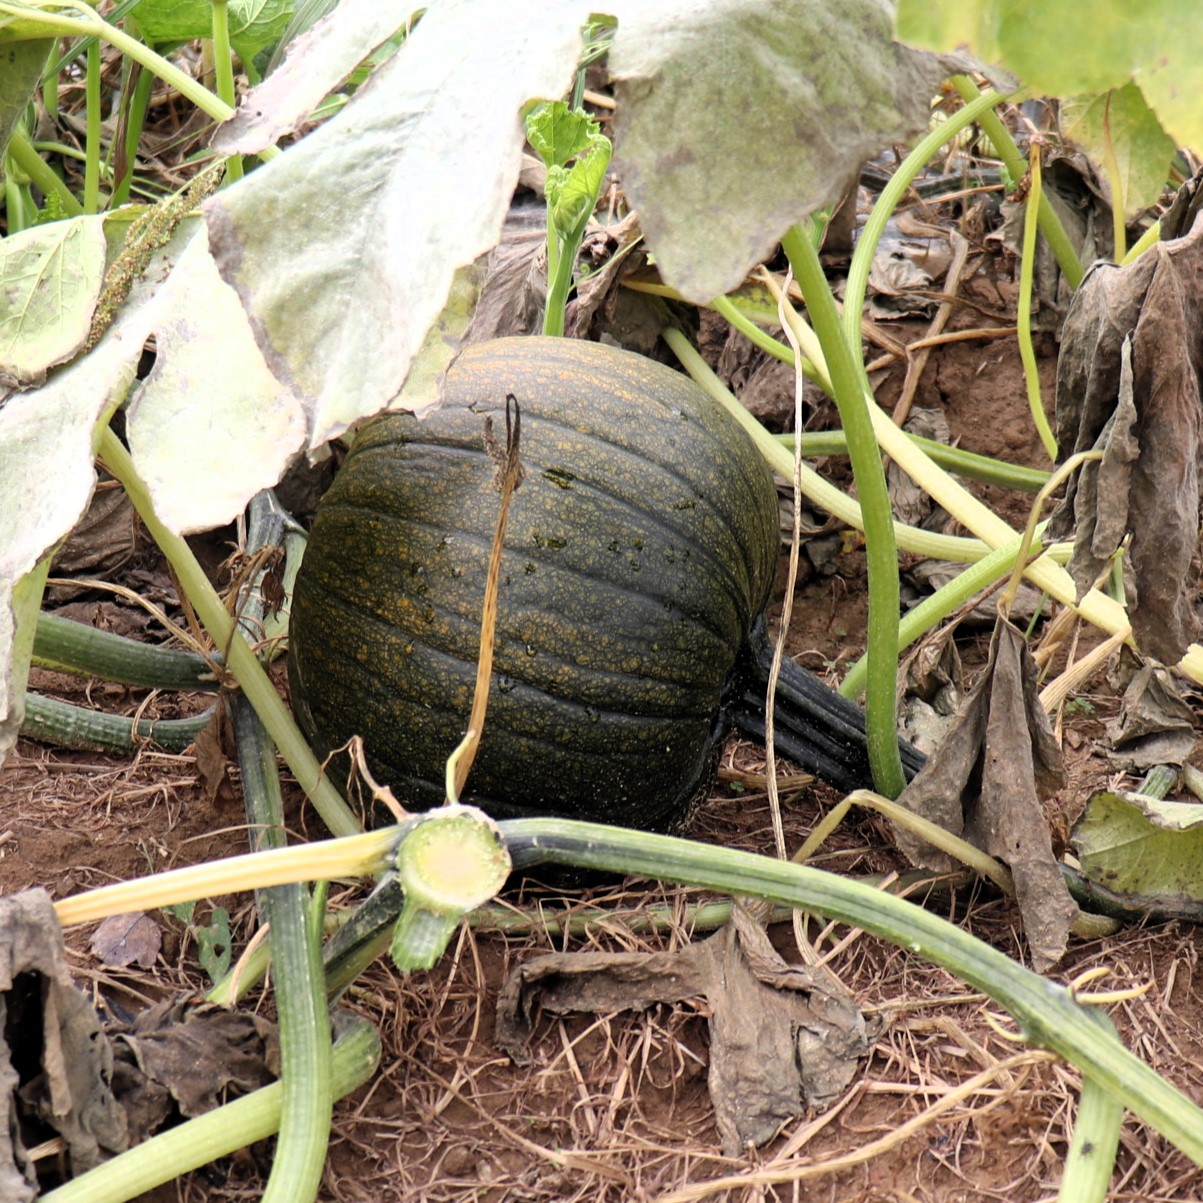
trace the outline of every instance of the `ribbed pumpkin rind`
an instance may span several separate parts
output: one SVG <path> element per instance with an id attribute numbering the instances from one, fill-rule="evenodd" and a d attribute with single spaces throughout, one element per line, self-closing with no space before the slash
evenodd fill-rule
<path id="1" fill-rule="evenodd" d="M 711 767 L 722 691 L 751 620 L 765 605 L 776 563 L 779 537 L 775 488 L 760 455 L 737 424 L 688 379 L 653 361 L 597 344 L 525 337 L 476 345 L 462 355 L 448 375 L 445 405 L 424 420 L 396 413 L 366 423 L 318 512 L 292 605 L 291 659 L 294 697 L 301 725 L 323 754 L 360 733 L 375 772 L 405 801 L 424 806 L 441 798 L 445 759 L 463 735 L 475 674 L 483 580 L 499 504 L 483 436 L 485 412 L 503 433 L 505 396 L 511 392 L 521 405 L 524 482 L 512 500 L 503 564 L 493 681 L 484 738 L 468 784 L 467 796 L 499 814 L 556 813 L 656 829 L 672 825 L 702 787 Z"/>

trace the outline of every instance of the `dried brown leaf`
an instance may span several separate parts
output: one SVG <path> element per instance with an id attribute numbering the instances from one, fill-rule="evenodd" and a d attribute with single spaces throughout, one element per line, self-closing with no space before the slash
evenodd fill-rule
<path id="1" fill-rule="evenodd" d="M 215 802 L 220 795 L 228 795 L 232 789 L 229 779 L 230 757 L 229 750 L 233 739 L 228 715 L 224 706 L 219 705 L 213 719 L 200 730 L 194 742 L 194 750 L 198 775 L 210 801 Z"/>
<path id="2" fill-rule="evenodd" d="M 1107 733 L 1113 748 L 1112 759 L 1143 772 L 1157 764 L 1182 765 L 1190 756 L 1196 742 L 1194 713 L 1181 695 L 1168 670 L 1147 664 L 1135 675 L 1125 691 L 1118 719 L 1108 724 Z"/>
<path id="3" fill-rule="evenodd" d="M 498 1002 L 496 1039 L 513 1059 L 523 1061 L 536 1007 L 557 1015 L 573 1012 L 605 1013 L 705 997 L 709 1016 L 711 1054 L 709 1089 L 724 1150 L 729 1157 L 770 1140 L 785 1122 L 810 1107 L 825 1108 L 847 1087 L 871 1041 L 862 1015 L 834 978 L 805 967 L 787 965 L 774 950 L 762 928 L 739 907 L 730 923 L 709 939 L 673 952 L 645 954 L 574 953 L 544 955 L 522 965 L 508 981 Z"/>
<path id="4" fill-rule="evenodd" d="M 1176 663 L 1197 632 L 1190 603 L 1199 529 L 1200 373 L 1203 368 L 1203 224 L 1185 237 L 1156 246 L 1127 267 L 1097 264 L 1076 294 L 1065 323 L 1057 382 L 1057 424 L 1062 455 L 1097 447 L 1105 452 L 1102 464 L 1088 464 L 1053 520 L 1054 532 L 1076 528 L 1075 551 L 1069 568 L 1080 590 L 1089 588 L 1126 535 L 1131 534 L 1129 553 L 1131 618 L 1140 649 L 1162 661 Z"/>
<path id="5" fill-rule="evenodd" d="M 1069 931 L 1078 911 L 1065 885 L 1052 850 L 1051 836 L 1041 802 L 1065 781 L 1060 751 L 1036 691 L 1037 670 L 1019 630 L 1002 620 L 995 629 L 989 663 L 937 749 L 898 800 L 910 809 L 1008 864 L 1014 876 L 1018 901 L 1035 966 L 1043 971 L 1058 961 L 1066 949 Z M 902 827 L 895 827 L 899 846 L 915 864 L 945 872 L 953 866 L 949 857 Z"/>
<path id="6" fill-rule="evenodd" d="M 131 1130 L 141 1139 L 158 1128 L 176 1112 L 188 1118 L 210 1111 L 229 1096 L 244 1095 L 274 1081 L 279 1066 L 274 1024 L 257 1015 L 214 1008 L 188 1008 L 186 1000 L 170 999 L 141 1013 L 129 1030 L 115 1034 L 116 1087 L 129 1114 Z"/>
<path id="7" fill-rule="evenodd" d="M 150 969 L 155 963 L 162 945 L 162 932 L 158 925 L 143 912 L 110 916 L 99 925 L 90 942 L 91 951 L 103 964 L 122 967 L 135 964 Z"/>

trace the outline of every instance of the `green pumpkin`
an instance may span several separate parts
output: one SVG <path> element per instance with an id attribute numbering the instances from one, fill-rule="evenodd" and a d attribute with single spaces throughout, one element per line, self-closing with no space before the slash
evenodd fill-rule
<path id="1" fill-rule="evenodd" d="M 502 421 L 507 393 L 520 404 L 524 482 L 513 496 L 502 564 L 493 679 L 484 735 L 464 796 L 501 816 L 550 813 L 656 829 L 680 819 L 711 777 L 725 687 L 752 620 L 766 604 L 779 551 L 778 497 L 764 461 L 737 423 L 685 376 L 642 357 L 598 344 L 550 338 L 512 338 L 469 347 L 447 375 L 444 405 L 425 418 L 390 413 L 366 423 L 319 508 L 295 591 L 291 621 L 291 677 L 295 708 L 304 731 L 323 755 L 359 733 L 374 773 L 404 802 L 423 807 L 442 800 L 446 758 L 464 734 L 475 677 L 484 579 L 500 501 L 484 439 L 485 414 Z"/>
<path id="2" fill-rule="evenodd" d="M 678 826 L 705 793 L 730 724 L 763 734 L 762 698 L 770 653 L 761 617 L 768 600 L 780 549 L 777 495 L 769 470 L 743 428 L 688 378 L 646 358 L 594 343 L 529 336 L 468 347 L 447 374 L 444 405 L 425 418 L 393 413 L 365 423 L 318 511 L 295 590 L 291 616 L 290 667 L 293 704 L 301 727 L 322 755 L 361 735 L 371 770 L 406 806 L 427 807 L 443 800 L 446 759 L 461 740 L 470 710 L 479 646 L 481 606 L 500 499 L 484 435 L 486 414 L 501 428 L 507 393 L 520 404 L 524 482 L 513 496 L 503 554 L 493 676 L 484 733 L 463 797 L 500 817 L 553 814 L 655 830 Z M 777 748 L 844 789 L 869 782 L 859 708 L 788 661 L 778 688 Z"/>

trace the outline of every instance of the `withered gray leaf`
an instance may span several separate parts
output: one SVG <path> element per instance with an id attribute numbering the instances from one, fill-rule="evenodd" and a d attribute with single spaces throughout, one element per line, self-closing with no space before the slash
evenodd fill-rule
<path id="1" fill-rule="evenodd" d="M 1166 669 L 1146 664 L 1135 675 L 1125 691 L 1118 719 L 1108 724 L 1107 733 L 1112 743 L 1112 759 L 1141 771 L 1158 764 L 1182 765 L 1189 757 L 1196 742 L 1194 714 L 1179 692 L 1176 684 Z"/>
<path id="2" fill-rule="evenodd" d="M 213 1109 L 228 1096 L 244 1095 L 274 1081 L 279 1065 L 275 1026 L 258 1015 L 215 1008 L 188 1008 L 187 1000 L 169 999 L 141 1013 L 130 1029 L 113 1035 L 117 1068 L 117 1088 L 130 1116 L 131 1129 L 141 1138 L 159 1128 L 177 1107 L 180 1115 L 190 1118 Z"/>
<path id="3" fill-rule="evenodd" d="M 626 291 L 620 284 L 628 275 L 646 266 L 646 252 L 639 246 L 643 239 L 635 214 L 614 225 L 591 230 L 581 246 L 585 268 L 596 265 L 596 269 L 578 281 L 575 295 L 566 308 L 566 332 L 567 337 L 588 338 L 594 333 L 595 319 L 600 312 L 605 319 L 604 326 L 613 326 Z"/>
<path id="4" fill-rule="evenodd" d="M 1130 615 L 1140 650 L 1170 664 L 1178 660 L 1197 632 L 1191 602 L 1199 525 L 1200 373 L 1203 368 L 1203 225 L 1198 224 L 1184 238 L 1159 244 L 1125 268 L 1100 263 L 1091 270 L 1075 296 L 1064 326 L 1057 382 L 1057 425 L 1061 455 L 1100 446 L 1104 451 L 1103 463 L 1086 465 L 1053 520 L 1052 532 L 1062 535 L 1075 529 L 1075 550 L 1069 569 L 1081 591 L 1093 584 L 1108 559 L 1129 532 Z"/>
<path id="5" fill-rule="evenodd" d="M 1036 689 L 1036 668 L 1019 630 L 1003 620 L 995 628 L 988 665 L 945 735 L 943 742 L 899 798 L 900 803 L 1009 865 L 1035 966 L 1043 972 L 1062 957 L 1078 908 L 1070 896 L 1053 853 L 1050 833 L 1041 802 L 1065 781 L 1061 755 Z M 917 865 L 941 871 L 952 869 L 952 859 L 902 827 L 894 827 L 900 849 Z"/>
<path id="6" fill-rule="evenodd" d="M 1077 542 L 1083 550 L 1083 560 L 1073 568 L 1079 580 L 1094 566 L 1100 567 L 1122 542 L 1128 530 L 1129 520 L 1128 500 L 1131 484 L 1132 467 L 1140 452 L 1136 433 L 1137 415 L 1133 394 L 1131 359 L 1131 336 L 1126 336 L 1122 342 L 1120 373 L 1117 403 L 1095 445 L 1104 458 L 1082 479 L 1077 510 Z M 1089 548 L 1089 559 L 1084 553 Z"/>
<path id="7" fill-rule="evenodd" d="M 705 941 L 668 953 L 640 954 L 575 953 L 546 955 L 523 964 L 509 979 L 499 999 L 495 1034 L 499 1046 L 517 1061 L 523 1062 L 536 1008 L 558 1015 L 574 1012 L 605 1013 L 705 997 L 709 1011 L 710 1045 L 709 1089 L 724 1152 L 731 1157 L 771 1139 L 785 1122 L 811 1108 L 824 1109 L 848 1086 L 871 1039 L 862 1014 L 833 977 L 808 968 L 787 965 L 774 950 L 762 928 L 738 905 L 731 923 Z"/>
<path id="8" fill-rule="evenodd" d="M 464 345 L 496 338 L 534 333 L 538 330 L 546 293 L 545 264 L 541 261 L 546 245 L 546 210 L 543 204 L 515 204 L 507 213 L 500 242 L 486 257 L 484 282 L 464 340 Z"/>
<path id="9" fill-rule="evenodd" d="M 148 969 L 154 965 L 162 944 L 162 932 L 158 925 L 143 912 L 108 917 L 99 925 L 90 942 L 91 952 L 107 966 L 127 966 L 133 963 Z"/>
<path id="10" fill-rule="evenodd" d="M 63 1137 L 69 1171 L 74 1175 L 96 1166 L 107 1153 L 122 1151 L 128 1143 L 125 1116 L 110 1090 L 112 1054 L 97 1017 L 86 998 L 74 987 L 66 964 L 61 929 L 48 894 L 41 889 L 0 899 L 0 1134 L 0 1198 L 18 1203 L 37 1197 L 36 1180 L 20 1136 L 21 1117 Z M 11 1062 L 15 1046 L 20 1045 L 20 1065 L 37 1067 L 24 1075 Z"/>
<path id="11" fill-rule="evenodd" d="M 1192 228 L 1199 213 L 1203 208 L 1203 168 L 1199 168 L 1194 175 L 1180 186 L 1171 205 L 1161 217 L 1161 237 L 1163 241 L 1180 238 Z"/>

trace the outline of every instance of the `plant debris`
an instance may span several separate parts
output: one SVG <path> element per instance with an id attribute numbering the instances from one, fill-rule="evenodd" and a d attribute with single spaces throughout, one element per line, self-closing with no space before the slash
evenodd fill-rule
<path id="1" fill-rule="evenodd" d="M 832 974 L 785 963 L 747 910 L 737 905 L 731 922 L 710 938 L 672 952 L 620 954 L 590 953 L 549 954 L 525 963 L 509 979 L 498 1001 L 496 1036 L 499 1045 L 518 1063 L 523 1063 L 536 1005 L 553 1014 L 576 1012 L 608 1013 L 703 997 L 710 1030 L 709 1089 L 724 1153 L 732 1157 L 772 1139 L 786 1122 L 808 1109 L 824 1110 L 847 1088 L 873 1039 L 863 1015 Z"/>
<path id="2" fill-rule="evenodd" d="M 121 967 L 135 964 L 145 968 L 153 968 L 162 945 L 162 932 L 158 925 L 143 911 L 129 914 L 110 916 L 99 925 L 90 942 L 91 951 L 104 964 Z"/>

